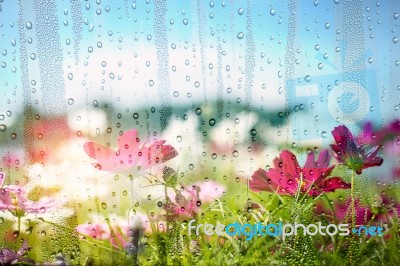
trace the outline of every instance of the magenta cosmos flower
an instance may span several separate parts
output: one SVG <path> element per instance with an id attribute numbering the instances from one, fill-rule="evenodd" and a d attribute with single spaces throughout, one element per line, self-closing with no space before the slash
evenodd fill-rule
<path id="1" fill-rule="evenodd" d="M 324 150 L 320 152 L 317 161 L 314 160 L 314 153 L 312 152 L 308 154 L 306 162 L 303 168 L 299 166 L 295 155 L 291 152 L 285 149 L 280 155 L 280 157 L 274 160 L 274 167 L 266 171 L 260 168 L 253 174 L 249 184 L 251 190 L 258 192 L 261 191 L 265 191 L 276 192 L 283 195 L 295 195 L 298 189 L 303 193 L 307 193 L 311 196 L 316 196 L 324 192 L 329 192 L 341 188 L 345 189 L 350 188 L 350 184 L 346 183 L 339 177 L 334 177 L 328 178 L 335 165 L 329 166 L 330 158 L 328 150 Z"/>
<path id="2" fill-rule="evenodd" d="M 334 200 L 333 206 L 334 212 L 329 208 L 327 208 L 320 203 L 318 203 L 315 210 L 317 215 L 320 216 L 323 214 L 326 216 L 323 216 L 331 222 L 337 221 L 338 222 L 351 224 L 351 198 L 347 198 L 346 200 L 342 202 Z M 369 223 L 374 217 L 373 213 L 369 206 L 363 206 L 359 199 L 355 199 L 354 203 L 355 207 L 355 225 L 359 226 L 360 225 L 365 225 Z"/>
<path id="3" fill-rule="evenodd" d="M 140 147 L 140 140 L 138 136 L 138 131 L 135 129 L 130 129 L 118 137 L 118 150 L 115 151 L 102 145 L 92 142 L 86 142 L 84 145 L 85 152 L 92 158 L 96 159 L 98 161 L 94 165 L 99 169 L 106 171 L 118 171 L 122 170 L 125 171 L 136 170 L 141 171 L 149 168 L 153 166 L 167 161 L 177 156 L 177 152 L 171 145 L 164 145 L 165 140 L 158 140 L 148 146 L 144 144 Z"/>
<path id="4" fill-rule="evenodd" d="M 38 201 L 32 201 L 28 199 L 26 190 L 23 187 L 15 185 L 4 185 L 5 177 L 5 173 L 0 173 L 0 211 L 8 210 L 15 216 L 21 217 L 30 214 L 41 214 L 58 209 L 64 202 L 57 200 L 52 198 L 44 197 Z"/>
<path id="5" fill-rule="evenodd" d="M 334 143 L 330 145 L 333 151 L 333 153 L 338 162 L 346 166 L 350 169 L 354 171 L 358 174 L 361 174 L 363 169 L 375 166 L 379 166 L 383 163 L 383 159 L 377 156 L 380 146 L 373 147 L 367 151 L 365 150 L 365 146 L 357 145 L 350 130 L 346 126 L 342 125 L 334 128 L 332 134 L 336 142 L 336 146 Z"/>

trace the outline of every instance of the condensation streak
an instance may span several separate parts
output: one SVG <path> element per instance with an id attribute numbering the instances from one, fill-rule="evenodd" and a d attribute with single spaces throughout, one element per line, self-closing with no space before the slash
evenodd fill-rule
<path id="1" fill-rule="evenodd" d="M 296 27 L 296 12 L 297 4 L 296 0 L 290 0 L 288 4 L 288 11 L 290 12 L 288 20 L 288 28 L 287 39 L 285 59 L 285 74 L 286 86 L 285 90 L 287 95 L 286 96 L 285 114 L 286 118 L 289 117 L 291 107 L 288 99 L 292 96 L 287 94 L 293 92 L 294 83 L 292 79 L 294 74 L 295 68 L 295 49 Z M 287 127 L 287 136 L 291 135 L 289 132 L 289 127 Z"/>
<path id="2" fill-rule="evenodd" d="M 57 11 L 55 1 L 43 1 L 35 0 L 33 3 L 35 15 L 36 42 L 38 56 L 41 86 L 40 90 L 42 102 L 42 111 L 43 117 L 42 122 L 44 127 L 43 132 L 43 140 L 46 145 L 50 147 L 54 141 L 63 141 L 69 138 L 69 130 L 66 124 L 60 123 L 55 124 L 50 122 L 53 117 L 65 115 L 67 106 L 65 98 L 65 88 L 63 74 L 63 59 L 62 50 L 59 33 Z"/>
<path id="3" fill-rule="evenodd" d="M 72 0 L 70 1 L 71 5 L 71 9 L 73 25 L 72 28 L 74 36 L 74 50 L 75 64 L 79 64 L 79 48 L 80 42 L 82 38 L 83 20 L 81 10 L 81 6 L 80 1 L 76 0 Z"/>
<path id="4" fill-rule="evenodd" d="M 344 54 L 343 71 L 343 80 L 347 81 L 348 80 L 354 81 L 360 84 L 365 85 L 366 81 L 366 60 L 361 60 L 363 61 L 358 60 L 365 50 L 364 30 L 363 19 L 363 4 L 361 0 L 348 0 L 343 2 L 343 34 L 345 49 L 346 53 Z M 352 73 L 352 72 L 357 70 L 357 73 Z"/>
<path id="5" fill-rule="evenodd" d="M 204 42 L 205 38 L 204 28 L 206 25 L 205 13 L 204 8 L 202 5 L 202 1 L 201 0 L 197 0 L 197 11 L 198 21 L 199 41 L 200 47 L 201 63 L 202 81 L 202 85 L 204 93 L 204 100 L 207 105 L 207 89 L 206 74 L 205 76 L 206 71 L 205 52 L 205 46 Z"/>
<path id="6" fill-rule="evenodd" d="M 222 72 L 223 67 L 222 66 L 222 58 L 221 60 L 222 49 L 219 37 L 218 39 L 217 54 L 218 66 L 217 85 L 218 83 L 217 96 L 217 109 L 219 120 L 220 121 L 222 121 L 223 117 L 223 111 L 224 105 L 223 92 L 224 86 Z"/>
<path id="7" fill-rule="evenodd" d="M 168 70 L 169 63 L 168 44 L 167 31 L 167 27 L 165 23 L 165 18 L 167 10 L 167 5 L 166 1 L 156 0 L 154 4 L 155 20 L 154 26 L 155 38 L 155 43 L 157 54 L 157 58 L 158 66 L 157 73 L 159 85 L 158 86 L 158 91 L 159 97 L 161 101 L 161 129 L 164 130 L 167 126 L 169 119 L 172 114 L 172 108 L 170 96 L 170 91 L 169 68 Z"/>
<path id="8" fill-rule="evenodd" d="M 245 104 L 244 108 L 246 112 L 247 116 L 251 110 L 252 93 L 252 89 L 254 82 L 255 55 L 255 45 L 253 37 L 252 23 L 251 16 L 251 1 L 247 1 L 247 18 L 246 27 L 247 31 L 246 36 L 245 61 Z"/>
<path id="9" fill-rule="evenodd" d="M 19 46 L 20 59 L 21 75 L 21 82 L 23 94 L 24 116 L 24 138 L 25 158 L 25 162 L 30 165 L 32 158 L 30 152 L 33 148 L 34 137 L 32 125 L 33 117 L 32 113 L 32 109 L 31 102 L 32 104 L 31 95 L 31 91 L 29 83 L 28 56 L 27 50 L 25 42 L 21 42 Z M 25 40 L 25 32 L 24 19 L 23 8 L 25 5 L 22 1 L 18 1 L 19 10 L 18 12 L 19 40 Z"/>
<path id="10" fill-rule="evenodd" d="M 63 75 L 63 69 L 62 62 L 63 58 L 58 30 L 58 19 L 56 13 L 56 4 L 52 1 L 43 1 L 35 0 L 34 3 L 36 32 L 39 62 L 40 68 L 41 88 L 43 103 L 43 110 L 46 116 L 52 116 L 57 113 L 64 113 L 66 108 L 65 95 L 65 89 Z"/>

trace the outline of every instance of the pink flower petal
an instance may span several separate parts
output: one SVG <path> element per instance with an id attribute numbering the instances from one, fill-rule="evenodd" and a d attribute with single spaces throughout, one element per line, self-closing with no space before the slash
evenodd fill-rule
<path id="1" fill-rule="evenodd" d="M 118 137 L 118 145 L 120 153 L 125 157 L 129 155 L 137 156 L 138 150 L 139 152 L 140 141 L 138 137 L 138 133 L 137 129 L 131 129 L 126 131 L 122 134 L 122 135 Z"/>
<path id="2" fill-rule="evenodd" d="M 116 152 L 106 147 L 96 143 L 92 142 L 86 142 L 84 145 L 84 149 L 87 155 L 94 159 L 98 160 L 97 161 L 96 168 L 97 166 L 100 170 L 109 171 L 115 171 L 121 168 L 120 161 L 118 157 L 117 155 L 116 157 Z"/>
<path id="3" fill-rule="evenodd" d="M 89 224 L 81 224 L 76 227 L 76 231 L 81 234 L 92 237 L 92 238 L 100 240 L 109 239 L 111 235 L 110 228 L 109 230 L 109 225 L 106 223 L 99 223 L 91 224 L 87 223 Z"/>
<path id="4" fill-rule="evenodd" d="M 276 166 L 276 162 L 274 159 L 275 169 L 280 169 L 291 178 L 300 178 L 301 169 L 298 164 L 296 157 L 293 153 L 287 150 L 285 150 L 280 154 L 280 158 Z"/>
<path id="5" fill-rule="evenodd" d="M 333 178 L 326 179 L 318 185 L 318 188 L 323 191 L 325 192 L 329 192 L 334 191 L 337 189 L 347 189 L 351 188 L 351 184 L 344 181 L 339 177 L 331 177 Z"/>
<path id="6" fill-rule="evenodd" d="M 5 179 L 5 174 L 4 173 L 0 173 L 0 188 L 3 187 Z"/>
<path id="7" fill-rule="evenodd" d="M 118 139 L 119 150 L 115 151 L 94 142 L 88 142 L 84 144 L 84 150 L 90 157 L 96 159 L 97 163 L 95 166 L 104 171 L 126 171 L 130 169 L 137 170 L 145 170 L 155 165 L 169 160 L 177 156 L 178 154 L 172 146 L 168 145 L 164 145 L 165 140 L 160 140 L 156 141 L 149 146 L 143 145 L 141 148 L 138 136 L 138 132 L 135 128 L 130 130 L 126 131 Z"/>

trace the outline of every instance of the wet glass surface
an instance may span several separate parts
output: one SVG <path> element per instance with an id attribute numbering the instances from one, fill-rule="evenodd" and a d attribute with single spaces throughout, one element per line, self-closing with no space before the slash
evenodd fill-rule
<path id="1" fill-rule="evenodd" d="M 372 261 L 381 264 L 398 264 L 400 193 L 398 181 L 400 176 L 400 95 L 399 2 L 350 0 L 312 1 L 149 1 L 76 1 L 0 1 L 0 233 L 0 263 L 87 265 L 135 264 L 139 265 L 288 264 L 300 261 L 306 264 L 350 263 L 355 265 Z M 225 226 L 236 221 L 241 224 L 348 224 L 350 235 L 324 235 L 289 237 L 266 235 L 250 227 L 234 234 Z M 224 224 L 224 234 L 212 235 L 199 224 Z M 374 235 L 371 226 L 384 228 L 383 235 Z M 361 234 L 363 226 L 370 234 Z"/>

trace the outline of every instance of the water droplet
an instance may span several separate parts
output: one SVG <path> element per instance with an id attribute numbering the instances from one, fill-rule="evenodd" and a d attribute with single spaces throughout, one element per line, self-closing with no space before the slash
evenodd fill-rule
<path id="1" fill-rule="evenodd" d="M 306 75 L 304 79 L 306 80 L 304 81 L 310 82 L 311 80 L 311 79 L 310 75 Z"/>
<path id="2" fill-rule="evenodd" d="M 394 37 L 393 39 L 393 43 L 398 43 L 398 37 Z"/>
<path id="3" fill-rule="evenodd" d="M 244 9 L 243 8 L 239 8 L 238 10 L 238 14 L 241 15 L 244 13 Z"/>
<path id="4" fill-rule="evenodd" d="M 237 36 L 238 39 L 243 39 L 244 35 L 242 32 L 239 32 Z"/>
<path id="5" fill-rule="evenodd" d="M 33 60 L 37 59 L 36 58 L 36 54 L 35 53 L 31 53 L 30 58 Z"/>
<path id="6" fill-rule="evenodd" d="M 5 132 L 7 128 L 5 124 L 0 124 L 0 132 Z"/>
<path id="7" fill-rule="evenodd" d="M 270 15 L 274 16 L 276 13 L 275 9 L 271 9 L 270 11 Z"/>
<path id="8" fill-rule="evenodd" d="M 212 126 L 214 126 L 216 122 L 214 118 L 211 118 L 209 121 L 209 125 Z"/>
<path id="9" fill-rule="evenodd" d="M 72 73 L 68 73 L 68 79 L 71 80 L 73 79 L 73 74 Z"/>
<path id="10" fill-rule="evenodd" d="M 104 210 L 107 209 L 107 205 L 104 201 L 103 203 L 102 201 L 101 206 Z"/>
<path id="11" fill-rule="evenodd" d="M 68 100 L 68 104 L 71 105 L 75 104 L 74 103 L 74 99 L 73 98 L 69 98 Z"/>
<path id="12" fill-rule="evenodd" d="M 184 18 L 186 19 L 183 19 L 183 24 L 186 25 L 188 24 L 188 19 Z"/>
<path id="13" fill-rule="evenodd" d="M 238 157 L 239 156 L 239 152 L 236 150 L 235 149 L 232 153 L 232 154 L 234 157 Z"/>
<path id="14" fill-rule="evenodd" d="M 196 116 L 197 115 L 201 115 L 202 111 L 202 109 L 201 108 L 197 108 L 195 111 Z"/>
<path id="15" fill-rule="evenodd" d="M 321 133 L 321 137 L 324 138 L 326 138 L 328 135 L 326 131 L 322 131 Z"/>
<path id="16" fill-rule="evenodd" d="M 176 138 L 177 142 L 181 142 L 182 141 L 182 137 L 181 136 L 177 136 Z"/>
<path id="17" fill-rule="evenodd" d="M 12 133 L 11 135 L 11 139 L 15 140 L 17 138 L 17 134 L 16 133 Z"/>
<path id="18" fill-rule="evenodd" d="M 26 25 L 27 30 L 28 29 L 32 29 L 32 23 L 31 22 L 27 22 Z"/>

